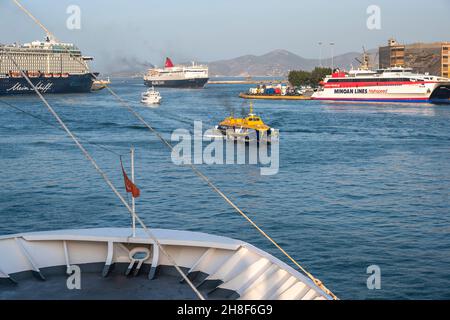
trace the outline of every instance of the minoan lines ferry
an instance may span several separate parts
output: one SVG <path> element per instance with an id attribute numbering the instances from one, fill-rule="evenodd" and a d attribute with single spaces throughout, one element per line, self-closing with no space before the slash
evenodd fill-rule
<path id="1" fill-rule="evenodd" d="M 23 94 L 34 92 L 19 70 L 21 70 L 25 73 L 41 93 L 65 93 L 90 92 L 96 74 L 90 73 L 87 61 L 93 58 L 82 56 L 80 50 L 72 44 L 68 43 L 60 43 L 48 36 L 44 42 L 36 41 L 22 45 L 0 45 L 0 95 Z M 14 60 L 20 69 L 18 69 L 12 60 Z"/>
<path id="2" fill-rule="evenodd" d="M 450 103 L 450 79 L 424 74 L 413 73 L 412 69 L 396 67 L 372 71 L 367 68 L 361 68 L 357 70 L 353 70 L 347 73 L 337 70 L 331 75 L 326 77 L 321 83 L 320 89 L 312 95 L 312 99 L 317 100 L 348 101 L 396 102 L 420 102 L 443 103 Z"/>
<path id="3" fill-rule="evenodd" d="M 203 88 L 208 80 L 208 67 L 203 65 L 195 65 L 193 62 L 192 66 L 174 66 L 170 58 L 166 58 L 165 67 L 163 68 L 157 68 L 149 69 L 148 72 L 144 77 L 144 83 L 148 86 L 153 87 L 193 88 Z"/>

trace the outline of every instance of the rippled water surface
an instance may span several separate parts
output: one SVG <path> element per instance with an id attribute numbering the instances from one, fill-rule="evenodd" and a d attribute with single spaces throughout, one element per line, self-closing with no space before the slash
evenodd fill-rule
<path id="1" fill-rule="evenodd" d="M 255 110 L 268 123 L 281 131 L 279 174 L 261 177 L 258 165 L 201 165 L 201 169 L 246 212 L 304 266 L 343 299 L 401 298 L 431 299 L 450 299 L 450 106 L 362 104 L 343 104 L 300 101 L 255 101 Z M 0 234 L 53 229 L 114 226 L 127 227 L 130 221 L 128 214 L 90 164 L 61 130 L 0 103 L 0 218 Z M 73 131 L 81 137 L 124 155 L 127 166 L 129 147 L 135 145 L 137 182 L 142 194 L 137 203 L 137 211 L 149 226 L 200 231 L 243 239 L 287 261 L 276 249 L 187 168 L 173 165 L 169 151 L 159 141 L 105 91 L 91 94 L 54 95 L 47 98 Z M 205 129 L 214 125 L 233 110 L 238 115 L 247 104 L 236 95 L 246 86 L 211 86 L 203 90 L 160 89 L 164 103 L 157 109 L 144 108 L 138 104 L 140 93 L 145 89 L 140 80 L 115 79 L 112 86 L 119 95 L 133 103 L 145 119 L 167 137 L 177 128 L 192 129 L 194 120 L 202 120 Z M 118 155 L 88 143 L 87 148 L 117 186 L 123 186 Z M 3 101 L 50 122 L 56 122 L 35 96 L 20 97 L 0 97 Z M 380 266 L 382 275 L 381 290 L 371 291 L 366 288 L 366 267 L 374 264 Z"/>

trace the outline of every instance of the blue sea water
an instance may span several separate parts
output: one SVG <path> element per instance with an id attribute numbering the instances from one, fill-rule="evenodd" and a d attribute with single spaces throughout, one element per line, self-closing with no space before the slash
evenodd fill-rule
<path id="1" fill-rule="evenodd" d="M 315 276 L 320 279 L 341 299 L 450 299 L 450 106 L 383 104 L 346 104 L 305 101 L 255 101 L 255 110 L 268 124 L 280 129 L 280 170 L 275 176 L 262 176 L 257 165 L 204 165 L 198 166 L 257 223 Z M 0 234 L 68 228 L 130 226 L 129 214 L 63 131 L 0 103 Z M 193 230 L 228 236 L 249 242 L 286 261 L 282 255 L 189 169 L 172 164 L 169 150 L 105 90 L 97 93 L 47 96 L 49 101 L 69 126 L 78 136 L 122 154 L 127 166 L 130 145 L 136 147 L 136 173 L 141 195 L 137 202 L 137 211 L 149 227 Z M 138 101 L 145 88 L 140 79 L 113 79 L 112 89 L 132 103 L 145 119 L 168 138 L 173 130 L 180 128 L 192 130 L 194 120 L 203 120 L 204 130 L 228 116 L 231 110 L 238 114 L 249 105 L 236 95 L 247 86 L 225 85 L 210 86 L 203 90 L 160 89 L 164 103 L 157 109 L 143 108 Z M 123 187 L 119 156 L 91 144 L 85 146 L 118 187 Z M 18 97 L 0 97 L 4 101 L 55 124 L 55 121 L 35 95 Z M 381 290 L 368 290 L 366 268 L 377 264 L 381 269 Z"/>

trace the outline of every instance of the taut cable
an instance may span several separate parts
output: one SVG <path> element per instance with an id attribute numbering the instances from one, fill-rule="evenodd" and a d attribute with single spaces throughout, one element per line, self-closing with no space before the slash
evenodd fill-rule
<path id="1" fill-rule="evenodd" d="M 130 214 L 135 216 L 137 221 L 139 222 L 148 236 L 152 239 L 162 252 L 174 266 L 176 269 L 191 288 L 201 300 L 206 300 L 203 296 L 179 267 L 173 258 L 169 255 L 161 244 L 136 213 L 134 213 L 132 209 L 102 169 L 98 165 L 89 153 L 65 124 L 56 112 L 47 101 L 24 72 L 19 67 L 15 60 L 7 53 L 8 57 L 19 70 L 21 74 L 36 93 L 61 126 L 71 138 L 102 177 L 114 193 L 120 200 L 130 213 Z"/>

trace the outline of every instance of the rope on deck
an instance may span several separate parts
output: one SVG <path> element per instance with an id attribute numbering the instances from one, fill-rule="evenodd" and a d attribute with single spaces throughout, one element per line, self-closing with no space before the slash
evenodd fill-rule
<path id="1" fill-rule="evenodd" d="M 251 224 L 256 229 L 273 244 L 308 277 L 320 288 L 335 300 L 339 299 L 317 278 L 316 278 L 303 267 L 290 255 L 271 237 L 265 232 L 250 218 L 231 200 L 203 173 L 193 164 L 185 165 L 189 167 L 203 180 L 233 208 Z M 106 85 L 106 89 L 115 97 L 140 121 L 152 132 L 173 152 L 173 146 L 155 129 L 123 99 L 119 96 L 110 88 Z"/>
<path id="2" fill-rule="evenodd" d="M 25 13 L 37 24 L 46 32 L 46 34 L 54 39 L 56 39 L 56 38 L 41 22 L 36 18 L 24 7 L 16 0 L 13 0 L 14 3 Z"/>
<path id="3" fill-rule="evenodd" d="M 335 300 L 338 300 L 337 296 L 328 289 L 320 280 L 316 278 L 303 267 L 290 255 L 271 237 L 266 233 L 233 202 L 204 174 L 193 164 L 188 164 L 188 166 L 233 208 L 242 216 L 266 238 L 273 244 L 316 285 Z M 104 87 L 126 108 L 142 123 L 153 133 L 172 151 L 173 149 L 172 145 L 138 113 L 123 99 L 119 96 L 107 85 Z M 65 129 L 96 168 L 114 192 L 120 199 L 131 213 L 133 214 L 132 209 L 109 180 L 106 175 L 97 165 L 87 152 L 67 128 L 54 111 L 53 111 L 54 115 L 58 119 Z M 158 241 L 150 232 L 140 218 L 136 214 L 136 218 L 150 237 L 157 243 L 163 253 L 164 252 L 171 261 L 170 257 L 161 246 Z M 42 28 L 49 34 L 51 34 L 34 16 L 21 5 L 19 4 L 17 0 L 13 0 L 19 7 L 22 10 L 28 15 Z M 189 284 L 194 291 L 198 295 L 200 299 L 205 300 L 201 294 L 190 281 L 178 266 L 175 264 L 177 270 Z M 51 111 L 53 110 L 31 82 L 28 77 L 24 75 L 23 71 L 19 69 L 16 63 L 14 62 L 16 66 L 26 78 L 29 83 Z M 97 80 L 97 76 L 93 73 L 90 74 Z M 66 48 L 65 49 L 72 57 L 72 53 Z M 171 263 L 175 263 L 172 258 Z M 81 65 L 81 61 L 75 60 L 78 61 Z"/>
<path id="4" fill-rule="evenodd" d="M 61 126 L 71 138 L 86 157 L 92 164 L 115 194 L 125 206 L 132 216 L 134 215 L 136 219 L 141 225 L 148 236 L 152 239 L 162 252 L 168 259 L 171 264 L 173 264 L 176 269 L 191 288 L 201 300 L 206 300 L 180 268 L 172 257 L 167 252 L 158 240 L 148 228 L 138 215 L 134 212 L 127 202 L 116 188 L 103 170 L 98 165 L 89 153 L 79 141 L 79 140 L 70 130 L 56 112 L 50 105 L 25 73 L 20 68 L 16 62 L 9 53 L 7 53 L 8 57 L 19 70 L 28 83 L 33 89 L 45 105 Z"/>

